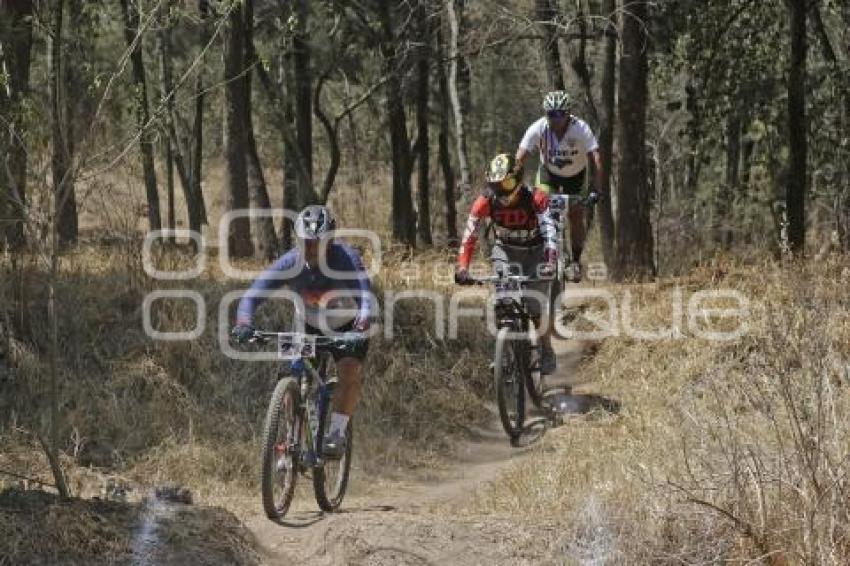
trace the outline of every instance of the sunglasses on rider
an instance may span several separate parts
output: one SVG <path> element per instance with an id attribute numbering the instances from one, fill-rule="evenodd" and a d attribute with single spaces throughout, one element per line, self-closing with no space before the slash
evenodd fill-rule
<path id="1" fill-rule="evenodd" d="M 508 176 L 500 181 L 494 182 L 490 182 L 489 184 L 492 189 L 498 193 L 509 193 L 513 191 L 516 187 L 518 183 L 516 178 L 512 176 Z"/>
<path id="2" fill-rule="evenodd" d="M 565 111 L 561 110 L 550 110 L 552 111 L 547 111 L 546 114 L 547 118 L 555 119 L 562 118 L 566 117 L 567 113 Z"/>

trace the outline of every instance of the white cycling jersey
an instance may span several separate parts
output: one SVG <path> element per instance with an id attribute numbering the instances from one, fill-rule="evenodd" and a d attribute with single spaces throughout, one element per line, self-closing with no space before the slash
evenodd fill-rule
<path id="1" fill-rule="evenodd" d="M 541 163 L 552 173 L 561 177 L 572 177 L 582 172 L 587 167 L 588 161 L 587 154 L 597 150 L 599 146 L 596 138 L 588 124 L 579 118 L 573 117 L 564 135 L 559 138 L 549 127 L 547 119 L 543 117 L 533 123 L 527 130 L 520 144 L 521 148 L 527 152 L 532 152 L 536 147 L 539 151 Z"/>

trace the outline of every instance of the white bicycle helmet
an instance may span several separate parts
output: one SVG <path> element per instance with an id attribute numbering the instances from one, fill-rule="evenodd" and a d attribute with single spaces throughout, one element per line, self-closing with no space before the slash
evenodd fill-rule
<path id="1" fill-rule="evenodd" d="M 543 110 L 548 113 L 548 112 L 561 111 L 567 114 L 569 114 L 571 110 L 571 96 L 565 91 L 558 90 L 547 93 L 544 97 L 543 104 Z"/>
<path id="2" fill-rule="evenodd" d="M 332 234 L 336 227 L 336 220 L 326 206 L 318 205 L 309 205 L 302 210 L 296 219 L 294 228 L 296 236 L 301 239 L 308 240 L 314 240 L 323 238 Z"/>

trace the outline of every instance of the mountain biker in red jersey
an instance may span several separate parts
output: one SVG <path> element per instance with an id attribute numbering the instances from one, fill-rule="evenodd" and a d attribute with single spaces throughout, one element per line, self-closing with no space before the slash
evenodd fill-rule
<path id="1" fill-rule="evenodd" d="M 495 240 L 490 259 L 495 272 L 504 274 L 509 273 L 510 265 L 520 265 L 523 275 L 549 277 L 554 273 L 557 256 L 556 230 L 549 211 L 547 195 L 543 192 L 522 183 L 522 166 L 517 166 L 515 158 L 508 154 L 499 154 L 491 162 L 486 177 L 486 187 L 483 193 L 473 202 L 464 232 L 456 265 L 455 279 L 458 284 L 470 284 L 469 266 L 478 236 L 478 229 L 483 219 L 490 219 L 495 232 Z M 552 374 L 556 367 L 556 359 L 551 345 L 552 319 L 549 312 L 552 308 L 552 294 L 555 287 L 550 280 L 533 282 L 528 288 L 539 292 L 547 298 L 544 305 L 535 300 L 526 301 L 529 314 L 539 320 L 544 313 L 548 322 L 542 332 L 541 374 Z"/>

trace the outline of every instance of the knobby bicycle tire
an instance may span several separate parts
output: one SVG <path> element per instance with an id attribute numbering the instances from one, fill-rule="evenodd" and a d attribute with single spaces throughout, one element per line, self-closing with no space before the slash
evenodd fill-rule
<path id="1" fill-rule="evenodd" d="M 509 340 L 506 335 L 513 329 L 507 328 L 501 328 L 497 337 L 494 356 L 494 376 L 497 402 L 501 424 L 512 442 L 517 440 L 522 433 L 525 416 L 525 397 L 524 386 L 527 363 L 527 356 L 523 356 L 522 348 L 523 340 Z"/>
<path id="2" fill-rule="evenodd" d="M 272 395 L 268 408 L 264 426 L 261 465 L 261 486 L 263 507 L 266 514 L 270 519 L 280 519 L 286 514 L 292 502 L 297 477 L 298 455 L 288 449 L 286 441 L 292 428 L 300 425 L 298 415 L 300 393 L 296 380 L 286 377 L 278 382 Z M 275 497 L 276 487 L 282 491 L 279 503 Z M 299 430 L 297 437 L 300 444 L 301 435 Z M 284 465 L 283 473 L 279 468 L 280 464 Z"/>
<path id="3" fill-rule="evenodd" d="M 346 429 L 346 451 L 339 460 L 322 458 L 322 439 L 330 425 L 332 411 L 330 399 L 332 391 L 332 387 L 328 392 L 329 399 L 318 416 L 317 447 L 317 453 L 322 463 L 313 470 L 313 483 L 315 498 L 320 508 L 326 512 L 334 512 L 338 510 L 344 498 L 349 478 L 352 454 L 353 436 L 353 426 L 350 419 Z M 328 368 L 334 364 L 329 357 L 325 357 L 320 367 L 320 372 L 327 377 L 330 372 Z"/>

